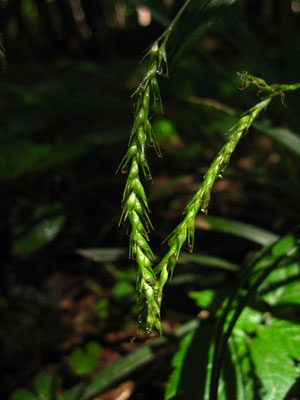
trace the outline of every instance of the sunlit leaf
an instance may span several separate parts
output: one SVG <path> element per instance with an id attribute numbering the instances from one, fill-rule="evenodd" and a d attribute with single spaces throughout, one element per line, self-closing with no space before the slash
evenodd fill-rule
<path id="1" fill-rule="evenodd" d="M 192 291 L 188 293 L 189 297 L 193 299 L 199 307 L 206 309 L 207 309 L 210 307 L 215 296 L 215 290 L 207 289 L 206 290 L 198 291 Z"/>
<path id="2" fill-rule="evenodd" d="M 296 367 L 293 359 L 300 359 L 300 325 L 289 321 L 279 320 L 274 318 L 270 318 L 265 325 L 258 326 L 257 335 L 252 341 L 250 345 L 250 354 L 255 367 L 256 374 L 258 375 L 263 386 L 261 390 L 261 394 L 264 400 L 282 400 L 300 375 L 300 368 Z"/>
<path id="3" fill-rule="evenodd" d="M 265 301 L 269 304 L 273 306 L 283 304 L 281 305 L 287 304 L 285 305 L 295 306 L 300 304 L 300 267 L 299 263 L 293 263 L 278 267 L 272 272 L 262 286 L 261 285 L 260 293 Z"/>

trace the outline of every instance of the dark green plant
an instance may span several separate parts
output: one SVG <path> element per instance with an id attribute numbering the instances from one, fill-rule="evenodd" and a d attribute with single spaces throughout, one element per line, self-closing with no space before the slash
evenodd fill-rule
<path id="1" fill-rule="evenodd" d="M 287 293 L 290 289 L 293 297 L 299 286 L 299 246 L 298 231 L 280 239 L 267 246 L 246 265 L 235 287 L 219 292 L 212 290 L 206 293 L 198 292 L 193 294 L 203 309 L 208 309 L 213 318 L 191 332 L 182 340 L 181 348 L 174 358 L 173 365 L 175 369 L 169 381 L 165 399 L 207 399 L 211 400 L 224 399 L 279 399 L 292 398 L 297 391 L 297 379 L 299 375 L 298 361 L 300 356 L 300 345 L 292 338 L 294 334 L 299 335 L 299 325 L 293 309 L 289 315 L 296 318 L 296 323 L 282 321 L 280 313 L 276 315 L 276 307 L 280 307 L 281 295 L 293 307 L 298 303 L 289 302 Z M 130 257 L 136 260 L 138 273 L 137 284 L 138 296 L 141 307 L 139 322 L 149 333 L 154 326 L 161 333 L 160 318 L 160 309 L 163 287 L 172 275 L 182 248 L 186 244 L 189 251 L 194 249 L 195 222 L 198 212 L 207 213 L 213 185 L 218 178 L 222 178 L 231 156 L 240 140 L 249 130 L 261 113 L 267 108 L 274 97 L 279 97 L 285 106 L 285 93 L 300 88 L 300 83 L 292 84 L 268 84 L 262 79 L 247 73 L 239 73 L 242 83 L 240 89 L 243 90 L 252 85 L 257 88 L 260 101 L 243 114 L 239 120 L 227 131 L 228 139 L 209 167 L 197 192 L 185 208 L 183 220 L 167 238 L 169 250 L 159 263 L 155 265 L 153 253 L 148 244 L 148 223 L 152 228 L 148 215 L 149 206 L 144 190 L 136 190 L 130 184 L 138 175 L 138 168 L 132 168 L 136 175 L 128 178 L 124 193 L 122 218 L 126 221 L 134 210 L 140 217 L 135 221 L 131 221 L 130 240 Z M 160 69 L 155 69 L 153 65 L 159 65 L 162 60 L 166 63 L 166 49 L 158 56 L 159 46 L 156 42 L 148 53 L 149 61 L 147 71 L 135 94 L 138 95 L 134 126 L 130 138 L 129 149 L 121 164 L 124 168 L 130 160 L 140 157 L 143 174 L 152 180 L 148 163 L 144 163 L 144 149 L 147 138 L 152 142 L 159 156 L 161 156 L 157 140 L 152 130 L 143 136 L 143 140 L 132 142 L 139 127 L 145 132 L 149 122 L 150 98 L 155 106 L 151 109 L 162 111 L 160 95 L 151 86 L 151 81 Z M 287 367 L 285 379 L 276 378 L 280 373 L 280 358 L 285 360 Z M 271 344 L 270 337 L 276 332 L 283 338 Z M 290 337 L 291 346 L 285 346 L 283 337 Z M 274 315 L 266 316 L 266 310 L 270 311 L 269 305 Z M 290 363 L 291 358 L 297 360 L 294 366 Z M 144 225 L 139 222 L 142 217 Z M 130 195 L 134 201 L 130 202 Z M 140 226 L 140 233 L 136 227 Z M 142 156 L 137 156 L 141 152 Z"/>
<path id="2" fill-rule="evenodd" d="M 236 280 L 223 288 L 199 290 L 188 293 L 202 312 L 203 317 L 192 320 L 177 329 L 170 335 L 157 338 L 122 358 L 114 364 L 99 372 L 88 382 L 79 384 L 66 393 L 64 398 L 68 400 L 75 399 L 89 400 L 120 380 L 125 379 L 143 366 L 155 360 L 158 350 L 180 338 L 179 349 L 172 359 L 173 371 L 166 386 L 165 399 L 187 400 L 191 399 L 228 400 L 261 400 L 271 398 L 275 400 L 291 399 L 296 400 L 298 387 L 297 382 L 300 375 L 298 363 L 300 356 L 300 344 L 298 339 L 300 334 L 299 315 L 297 318 L 297 309 L 300 303 L 299 292 L 300 288 L 299 229 L 276 239 L 267 233 L 248 225 L 233 223 L 235 235 L 253 240 L 253 233 L 257 233 L 257 245 L 263 240 L 268 243 L 247 262 Z M 231 221 L 222 226 L 223 231 L 232 232 Z"/>
<path id="3" fill-rule="evenodd" d="M 233 71 L 247 69 L 269 81 L 298 81 L 297 53 L 288 53 L 288 35 L 297 43 L 290 24 L 281 16 L 286 2 L 261 1 L 254 13 L 256 22 L 270 18 L 269 42 L 273 60 L 280 55 L 280 68 L 288 66 L 288 79 L 278 77 L 268 63 L 247 26 L 248 17 L 243 19 L 233 13 L 228 13 L 226 19 L 232 30 L 222 29 L 221 33 L 242 51 L 247 67 L 231 53 L 230 71 L 215 59 L 215 51 L 205 52 L 199 45 L 197 63 L 188 58 L 185 74 L 195 89 L 183 91 L 179 81 L 176 100 L 182 107 L 184 123 L 194 134 L 193 156 L 188 157 L 184 148 L 173 157 L 178 168 L 181 160 L 190 162 L 192 158 L 201 157 L 201 146 L 220 150 L 208 169 L 201 185 L 185 209 L 183 220 L 168 237 L 169 251 L 158 263 L 148 242 L 151 225 L 149 217 L 149 203 L 160 196 L 157 190 L 147 197 L 142 177 L 152 180 L 146 148 L 154 148 L 159 156 L 166 150 L 156 127 L 160 121 L 168 122 L 174 114 L 152 122 L 152 114 L 163 112 L 158 82 L 172 67 L 199 39 L 200 35 L 218 18 L 225 7 L 233 4 L 235 0 L 186 1 L 174 22 L 146 52 L 147 70 L 134 95 L 136 102 L 135 120 L 126 154 L 119 168 L 123 173 L 129 172 L 123 198 L 123 211 L 121 219 L 128 231 L 130 243 L 130 257 L 136 260 L 140 329 L 161 331 L 160 310 L 164 285 L 168 282 L 170 289 L 180 293 L 180 303 L 185 304 L 185 292 L 175 285 L 187 283 L 188 295 L 199 307 L 199 317 L 185 324 L 170 334 L 151 340 L 103 370 L 96 371 L 99 347 L 79 347 L 71 355 L 69 364 L 81 381 L 72 388 L 56 394 L 57 386 L 48 385 L 49 377 L 43 390 L 35 384 L 14 392 L 15 400 L 35 400 L 39 397 L 48 399 L 81 400 L 91 399 L 135 373 L 137 392 L 151 374 L 151 368 L 139 379 L 139 369 L 153 361 L 155 373 L 161 364 L 163 369 L 160 380 L 166 382 L 166 352 L 161 350 L 167 346 L 173 352 L 177 340 L 182 340 L 172 362 L 173 371 L 167 385 L 165 399 L 254 400 L 296 400 L 298 396 L 299 361 L 300 357 L 299 339 L 299 231 L 283 234 L 299 222 L 298 158 L 300 153 L 297 118 L 290 110 L 297 107 L 296 97 L 290 96 L 284 108 L 286 91 L 298 89 L 299 85 L 268 85 L 264 80 L 246 73 L 241 74 L 243 89 L 251 85 L 257 88 L 261 100 L 251 100 L 248 92 L 237 92 Z M 13 211 L 6 220 L 13 227 L 12 250 L 32 267 L 35 255 L 51 243 L 54 247 L 66 224 L 68 238 L 76 232 L 83 232 L 82 219 L 70 227 L 72 218 L 63 198 L 49 205 L 49 192 L 43 189 L 38 199 L 26 198 L 25 186 L 35 174 L 43 173 L 42 179 L 53 188 L 47 171 L 51 168 L 57 185 L 62 171 L 70 182 L 77 168 L 73 160 L 100 144 L 116 143 L 123 135 L 113 124 L 113 116 L 122 113 L 125 100 L 110 96 L 112 87 L 121 87 L 117 80 L 105 92 L 81 78 L 91 76 L 98 83 L 111 76 L 93 62 L 77 66 L 76 78 L 71 86 L 63 84 L 48 72 L 47 79 L 42 84 L 4 85 L 1 98 L 2 116 L 5 123 L 1 127 L 4 151 L 1 157 L 1 176 L 8 185 L 3 188 L 18 187 L 17 202 L 2 196 L 4 203 L 8 203 Z M 126 331 L 125 324 L 110 324 L 121 309 L 130 304 L 134 295 L 134 271 L 112 271 L 113 262 L 126 266 L 127 251 L 123 248 L 90 249 L 91 259 L 103 262 L 100 268 L 111 275 L 109 290 L 93 292 L 101 295 L 95 308 L 103 326 Z M 274 184 L 267 194 L 272 196 L 268 216 L 273 222 L 268 225 L 261 214 L 255 222 L 248 213 L 250 203 L 259 208 L 261 193 L 239 193 L 235 200 L 247 213 L 246 224 L 227 218 L 206 215 L 196 218 L 198 212 L 206 214 L 214 184 L 227 171 L 223 183 L 231 183 L 230 178 L 245 183 L 255 177 L 265 192 L 267 185 Z M 227 238 L 233 234 L 250 245 L 243 263 L 235 259 L 228 261 L 219 256 L 190 253 L 201 246 L 195 239 L 195 228 L 221 232 L 217 245 L 228 240 L 227 248 L 238 246 Z M 249 145 L 250 158 L 257 160 L 258 168 L 240 169 L 234 161 L 227 170 L 227 164 L 241 139 L 250 129 L 272 137 L 272 155 L 280 155 L 281 164 L 262 166 L 261 159 L 270 149 L 250 150 L 259 134 L 241 142 Z M 207 122 L 201 120 L 195 130 L 190 120 L 191 112 L 186 113 L 186 99 L 195 105 L 194 116 L 199 120 L 195 107 L 211 106 L 230 114 L 230 119 L 210 111 L 214 116 Z M 91 109 L 98 116 L 99 108 L 108 112 L 107 124 L 99 128 L 86 124 L 85 113 L 91 118 Z M 180 32 L 182 37 L 172 44 L 167 41 L 188 4 L 191 12 Z M 219 93 L 231 107 L 222 107 L 215 99 L 191 98 L 198 93 L 200 97 L 205 86 L 214 88 L 207 93 Z M 73 122 L 68 135 L 78 131 L 78 140 L 71 141 L 52 126 L 67 126 L 67 119 Z M 44 125 L 49 127 L 52 143 L 42 129 L 43 139 L 37 141 L 37 110 Z M 174 316 L 176 323 L 192 318 L 187 305 L 183 315 Z M 127 1 L 133 4 L 154 7 L 162 1 Z M 280 49 L 273 42 L 277 28 L 285 47 Z M 173 178 L 169 177 L 169 188 L 184 180 L 184 176 Z M 248 12 L 253 2 L 239 2 L 242 10 Z M 106 187 L 110 178 L 104 178 L 105 194 L 116 193 Z M 88 191 L 78 184 L 78 192 L 66 200 Z M 87 229 L 86 244 L 96 231 Z M 170 280 L 177 262 L 181 271 Z M 284 23 L 284 33 L 278 30 L 280 17 Z M 19 330 L 21 325 L 12 320 L 11 324 Z M 18 101 L 24 105 L 22 114 L 18 108 Z M 1 298 L 1 307 L 11 300 Z M 163 318 L 173 318 L 168 309 Z M 98 202 L 93 215 L 100 214 Z M 273 205 L 281 204 L 277 215 Z M 240 109 L 248 110 L 239 118 Z M 0 63 L 4 53 L 0 45 Z M 229 97 L 228 92 L 236 92 L 236 96 Z M 257 223 L 266 230 L 250 225 Z M 72 82 L 65 74 L 64 82 Z M 114 135 L 107 135 L 107 126 Z M 187 187 L 189 196 L 194 188 Z M 188 252 L 181 252 L 182 247 L 187 247 Z M 73 102 L 77 105 L 70 114 Z M 60 236 L 57 242 L 64 246 Z M 39 24 L 39 14 L 34 20 Z M 80 135 L 83 128 L 87 135 Z M 215 29 L 220 32 L 221 23 Z M 17 37 L 24 35 L 21 29 Z M 33 194 L 38 185 L 33 185 Z"/>
<path id="4" fill-rule="evenodd" d="M 282 313 L 286 304 L 290 304 L 289 316 L 293 315 L 300 299 L 295 300 L 295 295 L 300 286 L 299 275 L 299 232 L 295 231 L 264 247 L 246 266 L 236 286 L 227 288 L 220 292 L 213 290 L 194 292 L 190 295 L 201 308 L 209 311 L 211 318 L 203 322 L 203 326 L 190 333 L 182 342 L 172 364 L 175 369 L 169 380 L 165 398 L 169 399 L 206 398 L 210 400 L 223 399 L 285 399 L 288 393 L 297 393 L 297 380 L 300 372 L 298 366 L 293 365 L 292 359 L 298 359 L 300 354 L 300 345 L 297 337 L 300 332 L 300 326 L 297 319 L 291 321 L 287 318 L 282 318 Z M 245 289 L 245 281 L 249 286 Z M 285 371 L 281 373 L 282 365 Z"/>
<path id="5" fill-rule="evenodd" d="M 204 176 L 202 184 L 183 212 L 185 216 L 183 220 L 166 239 L 170 249 L 160 262 L 154 268 L 154 254 L 148 242 L 150 229 L 153 229 L 149 216 L 149 206 L 146 194 L 140 179 L 140 170 L 146 179 L 152 181 L 152 177 L 146 157 L 146 146 L 154 147 L 158 156 L 162 157 L 158 142 L 150 122 L 150 111 L 163 113 L 162 102 L 157 79 L 157 75 L 168 74 L 166 44 L 169 37 L 172 32 L 177 21 L 190 1 L 186 1 L 174 20 L 158 40 L 153 43 L 144 58 L 148 58 L 148 62 L 144 76 L 133 96 L 137 96 L 134 122 L 129 141 L 128 149 L 117 171 L 128 172 L 128 176 L 123 195 L 122 204 L 123 210 L 121 216 L 120 223 L 129 220 L 130 225 L 128 229 L 129 241 L 129 257 L 137 262 L 137 284 L 138 302 L 140 306 L 139 323 L 150 334 L 154 326 L 162 334 L 160 319 L 160 309 L 163 287 L 172 275 L 183 245 L 187 242 L 187 249 L 192 252 L 194 245 L 195 220 L 199 210 L 206 215 L 209 205 L 212 188 L 217 178 L 222 178 L 231 156 L 240 140 L 248 131 L 261 112 L 266 109 L 273 97 L 280 95 L 283 103 L 285 92 L 296 90 L 300 87 L 300 83 L 291 85 L 283 84 L 268 85 L 264 80 L 244 72 L 240 74 L 242 82 L 242 90 L 253 84 L 259 89 L 258 95 L 262 96 L 262 100 L 244 113 L 236 124 L 228 130 L 228 141 L 221 149 Z"/>

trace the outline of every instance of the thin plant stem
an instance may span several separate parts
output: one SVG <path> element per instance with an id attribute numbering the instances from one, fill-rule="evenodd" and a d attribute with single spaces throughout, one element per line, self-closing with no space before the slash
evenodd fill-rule
<path id="1" fill-rule="evenodd" d="M 173 20 L 168 27 L 162 34 L 159 38 L 158 41 L 162 40 L 164 38 L 163 43 L 165 46 L 167 42 L 169 38 L 169 37 L 173 31 L 175 26 L 187 7 L 191 2 L 193 0 L 186 0 L 185 2 Z"/>

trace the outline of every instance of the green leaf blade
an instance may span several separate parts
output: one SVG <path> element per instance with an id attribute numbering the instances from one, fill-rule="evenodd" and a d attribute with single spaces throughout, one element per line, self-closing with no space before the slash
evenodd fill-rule
<path id="1" fill-rule="evenodd" d="M 278 239 L 278 235 L 253 225 L 242 222 L 220 217 L 212 216 L 200 217 L 196 222 L 196 227 L 206 230 L 211 230 L 225 233 L 234 235 L 248 240 L 261 245 L 266 245 Z"/>

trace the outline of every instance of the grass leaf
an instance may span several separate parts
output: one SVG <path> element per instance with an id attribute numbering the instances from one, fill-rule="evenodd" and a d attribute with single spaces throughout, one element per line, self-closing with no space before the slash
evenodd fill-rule
<path id="1" fill-rule="evenodd" d="M 211 26 L 215 22 L 221 17 L 226 9 L 234 4 L 237 0 L 206 0 L 208 1 L 202 2 L 201 7 L 197 6 L 193 9 L 191 14 L 189 16 L 188 24 L 185 24 L 185 27 L 177 44 L 175 44 L 172 48 L 171 54 L 169 58 L 170 60 L 170 64 L 174 64 L 195 46 L 199 39 Z"/>
<path id="2" fill-rule="evenodd" d="M 281 145 L 285 147 L 293 153 L 298 156 L 300 156 L 300 137 L 298 133 L 298 135 L 287 127 L 274 127 L 267 123 L 255 123 L 255 128 L 259 131 L 267 135 L 273 139 Z"/>
<path id="3" fill-rule="evenodd" d="M 198 264 L 205 267 L 210 267 L 222 269 L 232 271 L 237 271 L 240 269 L 238 265 L 232 263 L 222 258 L 212 256 L 208 255 L 193 253 L 195 254 L 182 253 L 179 259 L 179 260 L 188 261 L 188 262 Z"/>
<path id="4" fill-rule="evenodd" d="M 209 359 L 211 358 L 212 328 L 211 324 L 201 326 L 185 336 L 180 343 L 179 350 L 172 359 L 172 365 L 174 369 L 169 379 L 165 394 L 165 400 L 176 398 L 176 400 L 198 399 L 204 399 L 206 383 L 209 375 Z"/>
<path id="5" fill-rule="evenodd" d="M 270 243 L 278 239 L 278 235 L 255 226 L 242 222 L 237 221 L 230 219 L 220 217 L 212 216 L 208 216 L 204 217 L 198 217 L 196 220 L 196 227 L 202 229 L 207 230 L 211 230 L 225 233 L 230 234 L 249 240 L 253 242 L 261 245 L 265 245 Z"/>
<path id="6" fill-rule="evenodd" d="M 93 261 L 98 262 L 105 262 L 128 259 L 127 258 L 128 256 L 128 252 L 127 248 L 96 248 L 92 249 L 78 249 L 76 252 L 82 256 Z"/>

